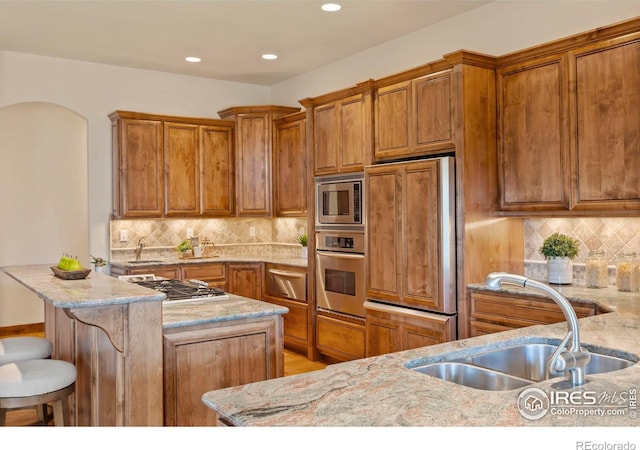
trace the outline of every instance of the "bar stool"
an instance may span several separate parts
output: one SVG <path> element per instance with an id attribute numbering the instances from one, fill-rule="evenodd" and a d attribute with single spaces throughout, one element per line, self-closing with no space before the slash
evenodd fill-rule
<path id="1" fill-rule="evenodd" d="M 24 360 L 45 359 L 51 356 L 53 346 L 51 342 L 45 338 L 35 337 L 12 337 L 0 339 L 0 366 L 10 363 Z"/>
<path id="2" fill-rule="evenodd" d="M 53 418 L 56 426 L 70 425 L 69 403 L 68 398 L 75 391 L 76 369 L 73 364 L 61 360 L 41 359 L 21 361 L 0 366 L 0 426 L 5 426 L 6 411 L 10 409 L 19 409 L 53 403 Z"/>

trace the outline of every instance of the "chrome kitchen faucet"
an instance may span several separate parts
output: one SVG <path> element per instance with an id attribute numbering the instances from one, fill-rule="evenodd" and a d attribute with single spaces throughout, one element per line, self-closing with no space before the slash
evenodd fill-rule
<path id="1" fill-rule="evenodd" d="M 574 386 L 585 384 L 585 368 L 590 360 L 590 353 L 580 347 L 579 328 L 576 314 L 570 302 L 556 290 L 545 284 L 523 276 L 501 272 L 495 272 L 488 275 L 485 281 L 485 286 L 492 290 L 499 290 L 502 284 L 510 284 L 538 291 L 546 294 L 557 303 L 564 315 L 568 328 L 568 332 L 547 362 L 547 371 L 555 376 L 565 373 L 568 381 Z M 566 346 L 570 340 L 570 346 Z"/>
<path id="2" fill-rule="evenodd" d="M 135 260 L 138 261 L 140 260 L 142 251 L 145 245 L 144 241 L 144 237 L 141 237 L 138 241 L 136 251 L 136 256 Z"/>

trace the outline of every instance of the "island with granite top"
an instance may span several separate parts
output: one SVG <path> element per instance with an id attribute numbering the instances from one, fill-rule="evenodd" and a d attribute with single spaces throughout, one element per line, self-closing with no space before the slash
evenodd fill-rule
<path id="1" fill-rule="evenodd" d="M 615 288 L 589 289 L 577 287 L 560 287 L 564 296 L 574 302 L 596 303 L 601 314 L 579 319 L 581 340 L 585 345 L 627 358 L 636 363 L 627 368 L 612 372 L 587 375 L 587 383 L 579 388 L 568 388 L 561 383 L 562 378 L 554 378 L 534 383 L 522 388 L 498 391 L 476 389 L 427 375 L 411 369 L 424 364 L 467 357 L 478 352 L 507 347 L 520 343 L 558 341 L 567 333 L 566 322 L 549 325 L 538 325 L 332 365 L 323 370 L 246 385 L 208 392 L 202 397 L 203 402 L 218 414 L 222 424 L 239 426 L 537 426 L 638 426 L 636 395 L 640 382 L 640 366 L 638 362 L 640 335 L 640 294 L 617 292 Z M 533 420 L 522 415 L 519 397 L 529 388 L 536 388 L 551 399 L 544 415 Z M 503 292 L 515 295 L 524 292 L 519 288 L 503 288 Z M 471 285 L 470 291 L 486 291 L 485 285 Z"/>
<path id="2" fill-rule="evenodd" d="M 94 271 L 84 280 L 63 280 L 55 277 L 48 265 L 3 266 L 5 273 L 38 295 L 45 303 L 45 336 L 55 344 L 52 357 L 74 363 L 77 369 L 76 390 L 72 403 L 73 421 L 78 426 L 133 426 L 202 425 L 216 423 L 216 415 L 200 401 L 201 395 L 209 390 L 283 376 L 282 314 L 287 313 L 287 308 L 235 295 L 229 295 L 227 299 L 172 304 L 163 302 L 165 294 Z"/>

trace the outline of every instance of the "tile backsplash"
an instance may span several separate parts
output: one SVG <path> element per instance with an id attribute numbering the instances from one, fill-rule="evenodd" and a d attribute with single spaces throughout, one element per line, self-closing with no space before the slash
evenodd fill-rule
<path id="1" fill-rule="evenodd" d="M 258 254 L 266 252 L 280 254 L 284 257 L 299 255 L 300 246 L 297 242 L 298 235 L 307 232 L 307 218 L 222 218 L 220 219 L 186 219 L 112 220 L 110 224 L 110 259 L 130 258 L 135 252 L 136 244 L 140 238 L 144 238 L 145 246 L 144 252 L 147 257 L 159 257 L 175 255 L 175 247 L 183 240 L 187 238 L 187 229 L 193 229 L 193 236 L 197 236 L 201 242 L 206 238 L 215 244 L 216 254 L 235 255 Z M 128 235 L 126 241 L 120 241 L 122 230 Z"/>
<path id="2" fill-rule="evenodd" d="M 619 252 L 635 251 L 640 253 L 640 217 L 630 217 L 626 218 L 551 218 L 529 219 L 525 220 L 525 240 L 524 244 L 525 264 L 525 275 L 537 279 L 546 280 L 546 261 L 539 251 L 545 239 L 555 232 L 563 233 L 577 240 L 579 244 L 579 253 L 574 260 L 574 282 L 578 284 L 585 284 L 584 264 L 590 250 L 604 250 L 609 261 L 609 273 L 610 285 L 615 285 L 615 257 Z"/>

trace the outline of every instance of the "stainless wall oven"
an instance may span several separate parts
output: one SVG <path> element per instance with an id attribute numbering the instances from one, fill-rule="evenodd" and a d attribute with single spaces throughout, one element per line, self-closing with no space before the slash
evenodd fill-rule
<path id="1" fill-rule="evenodd" d="M 315 177 L 316 219 L 316 229 L 333 228 L 337 226 L 343 229 L 355 229 L 364 230 L 364 193 L 363 184 L 364 172 L 346 175 L 319 177 Z"/>
<path id="2" fill-rule="evenodd" d="M 337 230 L 335 231 L 324 231 L 316 233 L 316 284 L 317 309 L 324 310 L 364 318 L 365 284 L 364 232 Z"/>

